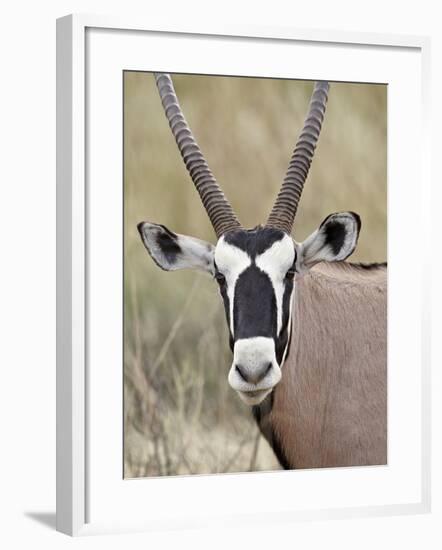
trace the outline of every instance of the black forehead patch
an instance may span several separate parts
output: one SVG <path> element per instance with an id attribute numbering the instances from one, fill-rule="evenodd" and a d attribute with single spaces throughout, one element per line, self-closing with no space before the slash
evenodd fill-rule
<path id="1" fill-rule="evenodd" d="M 246 252 L 253 259 L 264 252 L 276 242 L 282 240 L 286 234 L 284 231 L 268 227 L 260 227 L 248 230 L 238 230 L 230 232 L 224 235 L 224 238 L 226 242 Z"/>
<path id="2" fill-rule="evenodd" d="M 235 340 L 260 336 L 274 338 L 276 338 L 277 320 L 277 310 L 275 294 L 270 278 L 256 266 L 252 265 L 240 274 L 235 286 L 235 290 L 233 314 L 234 336 Z"/>

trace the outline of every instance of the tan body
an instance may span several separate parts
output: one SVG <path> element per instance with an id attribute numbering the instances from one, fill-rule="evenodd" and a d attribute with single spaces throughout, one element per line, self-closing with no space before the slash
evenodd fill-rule
<path id="1" fill-rule="evenodd" d="M 344 262 L 334 263 L 320 263 L 297 282 L 293 307 L 292 339 L 289 354 L 282 368 L 282 380 L 275 388 L 271 406 L 261 405 L 260 411 L 255 410 L 262 431 L 274 449 L 283 466 L 287 468 L 310 468 L 385 464 L 387 459 L 387 271 L 384 265 L 366 268 Z"/>

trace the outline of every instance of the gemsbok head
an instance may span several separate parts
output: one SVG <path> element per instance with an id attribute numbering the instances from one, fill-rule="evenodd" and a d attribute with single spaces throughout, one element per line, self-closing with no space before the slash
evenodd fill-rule
<path id="1" fill-rule="evenodd" d="M 326 81 L 315 84 L 304 126 L 295 147 L 281 188 L 268 218 L 264 225 L 248 229 L 242 227 L 231 206 L 210 170 L 181 110 L 170 76 L 166 74 L 156 74 L 155 78 L 165 113 L 182 158 L 210 219 L 217 237 L 216 245 L 195 238 L 175 233 L 162 225 L 145 221 L 138 224 L 138 229 L 145 247 L 156 264 L 167 271 L 189 268 L 205 271 L 215 279 L 224 303 L 233 359 L 228 378 L 229 383 L 245 403 L 256 406 L 264 400 L 280 381 L 292 334 L 292 312 L 297 283 L 300 278 L 320 261 L 339 262 L 347 258 L 355 249 L 361 225 L 359 216 L 352 212 L 334 213 L 328 216 L 304 242 L 298 243 L 291 236 L 292 229 L 303 187 L 306 180 L 321 130 L 330 86 Z"/>

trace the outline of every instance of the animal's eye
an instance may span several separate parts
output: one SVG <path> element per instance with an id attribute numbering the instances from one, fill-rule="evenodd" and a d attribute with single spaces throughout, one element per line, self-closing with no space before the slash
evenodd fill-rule
<path id="1" fill-rule="evenodd" d="M 293 280 L 295 275 L 295 269 L 292 268 L 288 270 L 285 277 L 287 281 L 288 280 Z"/>
<path id="2" fill-rule="evenodd" d="M 223 285 L 225 284 L 226 280 L 224 275 L 218 271 L 215 274 L 215 279 L 217 280 L 218 284 Z"/>

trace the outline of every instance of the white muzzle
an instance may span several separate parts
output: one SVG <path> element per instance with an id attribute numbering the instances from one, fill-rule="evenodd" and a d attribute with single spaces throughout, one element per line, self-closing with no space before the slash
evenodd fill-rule
<path id="1" fill-rule="evenodd" d="M 229 383 L 234 390 L 238 392 L 242 400 L 249 405 L 255 405 L 260 403 L 271 391 L 281 379 L 281 370 L 276 360 L 274 339 L 265 337 L 254 337 L 250 338 L 237 340 L 234 345 L 234 354 L 233 361 L 228 378 Z"/>

